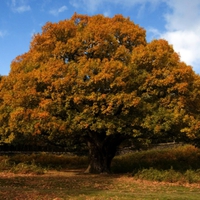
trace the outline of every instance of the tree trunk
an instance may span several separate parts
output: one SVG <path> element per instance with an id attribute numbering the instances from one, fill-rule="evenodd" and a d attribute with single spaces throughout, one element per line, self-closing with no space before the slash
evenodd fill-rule
<path id="1" fill-rule="evenodd" d="M 88 142 L 89 154 L 89 165 L 85 172 L 86 173 L 110 173 L 111 171 L 111 162 L 114 157 L 116 153 L 117 149 L 118 146 L 121 142 L 119 137 L 112 135 L 114 136 L 106 136 L 103 140 L 91 138 L 90 139 Z"/>

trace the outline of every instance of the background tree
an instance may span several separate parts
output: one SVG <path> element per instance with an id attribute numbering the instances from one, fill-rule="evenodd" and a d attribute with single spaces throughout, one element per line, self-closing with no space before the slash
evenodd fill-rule
<path id="1" fill-rule="evenodd" d="M 68 145 L 73 141 L 85 142 L 88 146 L 90 159 L 89 165 L 86 171 L 91 173 L 110 172 L 110 165 L 118 147 L 124 140 L 132 138 L 135 143 L 141 142 L 146 143 L 153 141 L 189 140 L 198 138 L 199 130 L 199 76 L 194 73 L 191 67 L 181 62 L 178 55 L 165 40 L 157 40 L 147 43 L 145 37 L 145 30 L 121 15 L 117 15 L 112 18 L 105 17 L 101 15 L 89 16 L 74 14 L 71 19 L 53 23 L 48 22 L 42 29 L 42 33 L 34 36 L 28 52 L 18 57 L 12 62 L 11 71 L 7 79 L 8 87 L 3 94 L 3 109 L 9 107 L 9 114 L 6 122 L 9 129 L 9 134 L 25 136 L 32 135 L 37 136 L 57 145 Z"/>

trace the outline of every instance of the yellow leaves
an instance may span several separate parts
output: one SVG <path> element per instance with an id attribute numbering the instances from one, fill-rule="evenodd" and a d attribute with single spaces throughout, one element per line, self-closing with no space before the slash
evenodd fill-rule
<path id="1" fill-rule="evenodd" d="M 135 107 L 140 103 L 141 99 L 138 95 L 137 97 L 137 93 L 136 91 L 132 91 L 132 92 L 128 94 L 124 93 L 124 94 L 122 93 L 120 97 L 121 97 L 122 100 L 123 98 L 123 103 L 125 108 L 128 108 Z"/>
<path id="2" fill-rule="evenodd" d="M 107 95 L 106 94 L 102 94 L 101 97 L 101 99 L 106 100 Z"/>
<path id="3" fill-rule="evenodd" d="M 49 113 L 45 111 L 38 113 L 38 118 L 42 120 L 44 119 L 48 119 L 49 115 Z"/>
<path id="4" fill-rule="evenodd" d="M 200 107 L 199 99 L 200 95 L 200 79 L 195 75 L 190 66 L 180 62 L 179 57 L 166 40 L 155 40 L 146 44 L 145 30 L 136 25 L 128 18 L 118 15 L 111 18 L 100 15 L 94 16 L 88 16 L 75 14 L 71 19 L 53 23 L 47 23 L 43 28 L 41 34 L 35 35 L 31 43 L 30 51 L 16 58 L 12 63 L 10 76 L 1 82 L 1 96 L 4 106 L 9 109 L 10 116 L 8 122 L 12 128 L 26 133 L 26 131 L 53 135 L 70 133 L 87 131 L 104 132 L 108 134 L 121 133 L 132 134 L 136 137 L 143 136 L 148 132 L 158 135 L 164 132 L 170 132 L 172 127 L 179 131 L 181 126 L 183 132 L 190 134 L 197 131 L 200 126 L 198 122 Z M 27 127 L 23 124 L 25 120 Z M 190 112 L 189 117 L 185 116 Z M 0 119 L 4 119 L 3 115 Z"/>
<path id="5" fill-rule="evenodd" d="M 117 128 L 115 124 L 112 122 L 108 122 L 105 124 L 106 130 L 106 135 L 109 135 L 117 133 L 116 132 L 116 128 Z"/>
<path id="6" fill-rule="evenodd" d="M 155 134 L 156 133 L 160 133 L 162 128 L 161 127 L 160 125 L 156 125 L 154 129 Z"/>
<path id="7" fill-rule="evenodd" d="M 134 98 L 134 100 L 132 102 L 133 107 L 137 107 L 135 106 L 139 105 L 140 101 L 141 101 L 140 97 L 138 97 Z"/>
<path id="8" fill-rule="evenodd" d="M 114 59 L 121 61 L 127 64 L 129 62 L 131 55 L 129 50 L 123 45 L 122 45 L 118 47 L 114 56 Z"/>
<path id="9" fill-rule="evenodd" d="M 110 58 L 114 55 L 117 48 L 124 45 L 124 52 L 117 55 L 118 59 L 120 54 L 120 59 L 127 60 L 127 52 L 125 56 L 122 55 L 128 50 L 132 51 L 133 46 L 137 46 L 139 44 L 145 43 L 145 31 L 136 25 L 128 19 L 126 19 L 121 16 L 119 21 L 119 17 L 113 18 L 107 18 L 101 15 L 91 17 L 82 15 L 74 15 L 71 19 L 72 22 L 76 21 L 75 23 L 77 28 L 76 33 L 76 37 L 70 39 L 67 43 L 68 48 L 67 49 L 68 53 L 71 48 L 73 53 L 78 52 L 79 56 L 86 56 L 89 58 L 93 57 L 94 58 L 100 58 L 101 60 L 104 58 Z"/>
<path id="10" fill-rule="evenodd" d="M 32 111 L 31 109 L 25 109 L 22 107 L 18 107 L 17 109 L 13 110 L 10 114 L 9 122 L 8 123 L 9 129 L 12 133 L 12 130 L 16 135 L 16 133 L 25 134 L 32 133 L 33 130 L 32 129 L 33 127 L 31 123 Z"/>
<path id="11" fill-rule="evenodd" d="M 187 82 L 183 82 L 181 83 L 177 83 L 174 88 L 174 89 L 178 91 L 179 94 L 187 94 L 188 92 L 188 83 Z"/>
<path id="12" fill-rule="evenodd" d="M 53 100 L 48 99 L 44 99 L 40 102 L 39 106 L 41 106 L 39 107 L 45 110 L 49 108 L 50 105 L 51 107 L 52 101 Z"/>
<path id="13" fill-rule="evenodd" d="M 13 113 L 12 111 L 11 117 L 10 115 L 11 121 L 15 121 L 16 119 L 16 121 L 21 120 L 23 120 L 23 116 L 25 111 L 25 109 L 21 107 L 18 107 Z"/>
<path id="14" fill-rule="evenodd" d="M 41 126 L 42 126 L 38 121 L 34 126 L 34 133 L 32 134 L 37 134 L 35 135 L 40 134 L 41 134 Z"/>
<path id="15" fill-rule="evenodd" d="M 102 109 L 102 114 L 105 115 L 114 115 L 114 110 L 115 110 L 113 102 L 111 102 L 113 101 L 109 102 L 107 106 L 104 106 L 103 104 Z"/>
<path id="16" fill-rule="evenodd" d="M 191 139 L 197 139 L 195 138 L 199 137 L 200 123 L 199 119 L 194 117 L 194 116 L 187 114 L 186 114 L 183 119 L 183 120 L 186 125 L 185 127 L 181 129 L 182 134 L 183 133 L 187 133 L 185 134 Z"/>
<path id="17" fill-rule="evenodd" d="M 164 40 L 154 40 L 147 45 L 145 46 L 140 46 L 135 49 L 135 50 L 137 53 L 138 54 L 134 53 L 132 56 L 132 62 L 136 64 L 138 67 L 138 69 L 144 69 L 153 74 L 154 74 L 153 70 L 163 69 L 172 71 L 173 68 L 176 67 L 178 62 L 179 62 L 178 58 L 174 52 L 172 47 Z M 175 58 L 177 59 L 175 62 Z"/>
<path id="18" fill-rule="evenodd" d="M 74 103 L 76 104 L 80 104 L 82 102 L 82 98 L 79 96 L 75 96 L 73 99 Z"/>

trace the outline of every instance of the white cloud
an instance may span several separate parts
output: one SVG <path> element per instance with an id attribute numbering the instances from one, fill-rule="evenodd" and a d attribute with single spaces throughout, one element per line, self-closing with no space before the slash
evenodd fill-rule
<path id="1" fill-rule="evenodd" d="M 196 26 L 200 21 L 199 14 L 200 16 L 200 1 L 198 0 L 165 0 L 166 4 L 170 7 L 171 11 L 170 13 L 166 13 L 165 16 L 166 21 L 167 23 L 166 28 L 169 30 L 178 30 L 195 28 Z"/>
<path id="2" fill-rule="evenodd" d="M 30 34 L 31 38 L 36 34 L 36 30 L 34 29 L 33 28 Z"/>
<path id="3" fill-rule="evenodd" d="M 26 6 L 24 5 L 25 6 L 20 6 L 16 8 L 15 9 L 16 12 L 20 13 L 25 12 L 31 10 L 30 6 Z"/>
<path id="4" fill-rule="evenodd" d="M 106 17 L 109 17 L 111 14 L 110 10 L 105 10 L 107 11 L 104 11 L 103 15 Z"/>
<path id="5" fill-rule="evenodd" d="M 0 29 L 0 38 L 2 38 L 8 33 L 5 31 L 1 31 Z"/>
<path id="6" fill-rule="evenodd" d="M 12 0 L 10 5 L 13 12 L 23 13 L 24 12 L 32 10 L 30 9 L 32 8 L 28 5 L 27 5 L 25 0 L 17 0 L 19 1 L 15 0 Z"/>
<path id="7" fill-rule="evenodd" d="M 166 24 L 166 32 L 160 35 L 161 38 L 165 38 L 171 44 L 172 44 L 176 52 L 180 53 L 181 60 L 192 66 L 194 70 L 198 73 L 200 73 L 200 17 L 200 1 L 198 0 L 165 0 L 166 4 L 168 5 L 171 10 L 170 12 L 165 14 Z"/>
<path id="8" fill-rule="evenodd" d="M 76 0 L 76 2 L 72 0 L 70 0 L 70 4 L 77 9 L 79 8 L 83 8 L 89 12 L 89 13 L 93 13 L 97 11 L 101 7 L 105 9 L 107 9 L 108 8 L 104 5 L 107 4 L 112 4 L 121 6 L 127 8 L 129 8 L 136 5 L 141 4 L 143 9 L 143 7 L 147 2 L 151 3 L 152 7 L 155 7 L 159 2 L 159 0 Z"/>
<path id="9" fill-rule="evenodd" d="M 155 39 L 156 39 L 160 38 L 161 34 L 161 32 L 157 29 L 153 27 L 149 27 L 146 29 L 147 37 L 147 42 L 149 42 Z"/>
<path id="10" fill-rule="evenodd" d="M 67 10 L 67 6 L 63 6 L 57 9 L 53 9 L 49 11 L 49 13 L 55 16 L 56 16 L 63 12 Z"/>
<path id="11" fill-rule="evenodd" d="M 170 32 L 170 31 L 163 34 L 162 37 L 169 41 L 169 43 L 173 44 L 175 51 L 179 53 L 181 57 L 181 61 L 182 60 L 188 64 L 193 65 L 195 70 L 198 70 L 198 66 L 195 66 L 195 64 L 199 63 L 200 65 L 200 38 L 198 33 L 194 30 L 190 31 L 191 30 L 180 30 L 178 31 L 174 31 Z"/>
<path id="12" fill-rule="evenodd" d="M 94 13 L 99 7 L 101 3 L 104 3 L 104 0 L 81 0 L 73 1 L 75 0 L 70 0 L 70 4 L 75 8 L 77 9 L 79 8 L 83 8 L 89 12 Z"/>

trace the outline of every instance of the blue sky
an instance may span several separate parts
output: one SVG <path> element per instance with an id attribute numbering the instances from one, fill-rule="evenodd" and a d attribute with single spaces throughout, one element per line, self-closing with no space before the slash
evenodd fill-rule
<path id="1" fill-rule="evenodd" d="M 106 16 L 112 17 L 116 14 L 121 14 L 126 17 L 128 17 L 137 24 L 147 30 L 147 40 L 163 38 L 167 40 L 181 56 L 181 60 L 192 66 L 195 71 L 200 74 L 200 0 L 0 0 L 0 75 L 7 75 L 10 70 L 10 64 L 15 57 L 28 51 L 30 42 L 34 33 L 41 32 L 41 27 L 48 21 L 53 22 L 57 22 L 61 20 L 68 19 L 76 12 L 80 14 L 85 14 L 89 15 L 102 14 Z"/>

